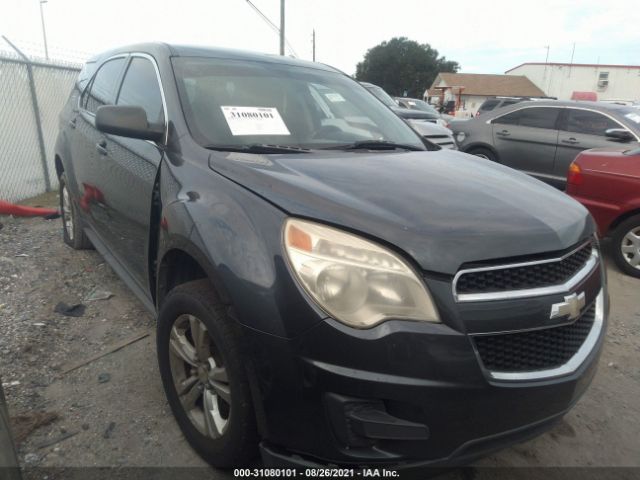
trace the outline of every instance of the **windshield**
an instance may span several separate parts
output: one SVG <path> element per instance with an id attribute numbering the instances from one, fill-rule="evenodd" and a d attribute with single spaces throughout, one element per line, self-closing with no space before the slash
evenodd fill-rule
<path id="1" fill-rule="evenodd" d="M 372 85 L 368 85 L 364 88 L 366 88 L 377 98 L 384 104 L 389 107 L 393 107 L 397 108 L 399 106 L 397 102 L 379 86 Z"/>
<path id="2" fill-rule="evenodd" d="M 418 135 L 399 118 L 374 98 L 359 84 L 343 74 L 309 67 L 286 65 L 268 62 L 191 57 L 177 57 L 172 60 L 180 98 L 190 132 L 197 142 L 210 148 L 217 146 L 247 146 L 262 144 L 302 148 L 331 148 L 364 141 L 383 141 L 413 146 L 418 149 L 426 149 Z"/>
<path id="3" fill-rule="evenodd" d="M 438 111 L 432 106 L 426 102 L 422 100 L 416 99 L 404 99 L 403 102 L 405 104 L 409 107 L 407 108 L 423 111 L 434 114 L 439 115 Z"/>

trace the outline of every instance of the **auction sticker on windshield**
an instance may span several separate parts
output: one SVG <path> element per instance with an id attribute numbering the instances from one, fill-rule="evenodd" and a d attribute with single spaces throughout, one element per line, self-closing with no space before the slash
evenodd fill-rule
<path id="1" fill-rule="evenodd" d="M 289 131 L 277 109 L 278 108 L 266 107 L 224 106 L 220 106 L 233 136 L 248 135 L 290 135 Z"/>

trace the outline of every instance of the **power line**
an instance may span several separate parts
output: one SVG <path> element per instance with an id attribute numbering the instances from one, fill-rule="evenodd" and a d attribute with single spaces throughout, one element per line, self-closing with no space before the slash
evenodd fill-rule
<path id="1" fill-rule="evenodd" d="M 245 0 L 254 11 L 277 33 L 280 34 L 280 28 L 276 25 L 255 5 L 249 0 Z M 297 53 L 285 36 L 285 43 L 288 49 L 293 55 L 294 57 L 298 57 Z"/>

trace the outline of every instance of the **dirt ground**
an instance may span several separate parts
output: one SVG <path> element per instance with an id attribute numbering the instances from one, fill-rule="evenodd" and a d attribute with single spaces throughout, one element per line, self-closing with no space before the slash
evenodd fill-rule
<path id="1" fill-rule="evenodd" d="M 19 453 L 22 466 L 29 467 L 200 467 L 212 478 L 228 478 L 231 474 L 204 469 L 205 464 L 188 446 L 174 421 L 164 397 L 155 358 L 154 320 L 95 251 L 73 251 L 62 242 L 60 220 L 0 218 L 0 343 L 0 372 L 15 430 L 20 436 Z M 591 387 L 578 404 L 555 429 L 537 438 L 484 459 L 466 471 L 447 474 L 453 478 L 508 478 L 497 469 L 482 467 L 612 467 L 640 467 L 640 280 L 623 275 L 608 261 L 609 288 L 612 300 L 609 330 L 598 372 Z M 53 312 L 59 302 L 86 305 L 86 311 L 80 317 L 69 317 Z M 89 301 L 87 297 L 97 290 L 113 293 L 110 299 Z M 54 194 L 32 200 L 32 204 L 53 205 L 57 202 Z M 100 358 L 89 360 L 128 342 L 133 342 Z M 638 468 L 626 472 L 640 475 Z M 71 370 L 85 360 L 87 364 Z"/>

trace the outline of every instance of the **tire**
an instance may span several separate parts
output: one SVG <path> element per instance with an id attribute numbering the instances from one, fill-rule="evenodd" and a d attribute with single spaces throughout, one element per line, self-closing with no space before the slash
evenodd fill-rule
<path id="1" fill-rule="evenodd" d="M 472 155 L 481 157 L 491 161 L 497 162 L 497 156 L 490 150 L 486 148 L 474 148 L 466 152 Z"/>
<path id="2" fill-rule="evenodd" d="M 166 297 L 159 312 L 157 329 L 157 350 L 160 373 L 167 399 L 178 424 L 190 445 L 202 458 L 214 467 L 223 468 L 250 466 L 257 455 L 258 439 L 256 420 L 247 373 L 243 365 L 243 356 L 236 327 L 226 315 L 225 308 L 211 287 L 209 281 L 205 279 L 186 283 L 175 288 Z M 184 359 L 196 360 L 196 368 Z M 177 384 L 182 385 L 181 390 L 186 393 L 179 395 Z M 208 415 L 202 407 L 209 404 Z M 191 386 L 193 378 L 197 378 L 198 383 Z"/>
<path id="3" fill-rule="evenodd" d="M 77 208 L 73 201 L 67 186 L 68 184 L 66 174 L 63 172 L 59 178 L 59 186 L 60 208 L 63 230 L 63 239 L 66 244 L 77 250 L 91 249 L 93 246 L 83 230 L 82 224 L 77 212 Z"/>
<path id="4" fill-rule="evenodd" d="M 614 259 L 619 268 L 628 275 L 640 278 L 640 215 L 636 215 L 625 220 L 616 227 L 612 234 L 612 239 L 611 246 Z"/>

